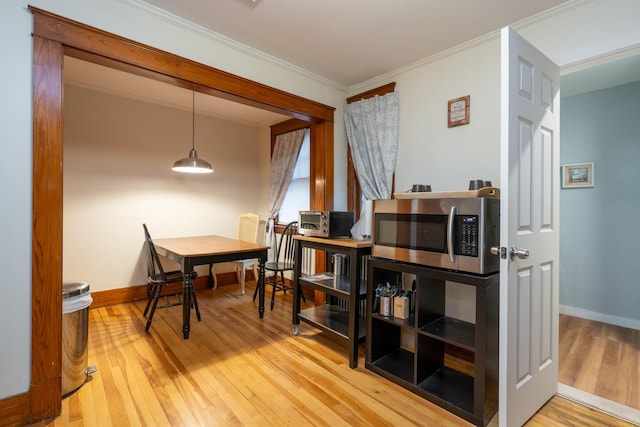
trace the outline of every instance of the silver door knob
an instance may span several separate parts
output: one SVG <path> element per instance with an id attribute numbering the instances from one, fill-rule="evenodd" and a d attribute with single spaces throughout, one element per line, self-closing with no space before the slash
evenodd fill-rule
<path id="1" fill-rule="evenodd" d="M 513 246 L 510 249 L 510 255 L 512 260 L 516 257 L 520 259 L 525 259 L 529 257 L 529 251 L 525 249 L 521 249 Z"/>

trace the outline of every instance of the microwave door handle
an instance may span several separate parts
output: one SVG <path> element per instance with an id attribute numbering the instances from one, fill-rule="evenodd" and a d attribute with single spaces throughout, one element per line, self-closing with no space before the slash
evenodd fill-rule
<path id="1" fill-rule="evenodd" d="M 447 237 L 447 247 L 449 252 L 450 260 L 453 264 L 455 262 L 454 255 L 454 245 L 453 241 L 454 233 L 454 220 L 456 213 L 456 206 L 452 206 L 450 212 L 448 220 Z"/>

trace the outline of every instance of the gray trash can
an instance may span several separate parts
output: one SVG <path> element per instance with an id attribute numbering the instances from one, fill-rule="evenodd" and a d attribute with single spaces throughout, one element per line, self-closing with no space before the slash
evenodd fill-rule
<path id="1" fill-rule="evenodd" d="M 66 397 L 80 388 L 86 381 L 89 373 L 96 370 L 88 367 L 88 310 L 92 300 L 89 290 L 89 284 L 81 282 L 69 282 L 63 284 L 62 319 L 62 396 Z"/>

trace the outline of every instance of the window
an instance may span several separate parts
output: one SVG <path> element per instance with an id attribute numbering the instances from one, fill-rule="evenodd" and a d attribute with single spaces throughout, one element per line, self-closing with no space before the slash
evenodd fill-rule
<path id="1" fill-rule="evenodd" d="M 311 169 L 310 158 L 310 134 L 309 129 L 306 129 L 302 144 L 288 189 L 278 215 L 278 223 L 285 224 L 298 219 L 298 212 L 301 210 L 309 210 L 310 206 L 310 173 Z"/>

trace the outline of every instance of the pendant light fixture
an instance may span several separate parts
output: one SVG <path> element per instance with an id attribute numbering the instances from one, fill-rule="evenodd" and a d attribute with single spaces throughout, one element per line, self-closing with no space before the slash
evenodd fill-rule
<path id="1" fill-rule="evenodd" d="M 210 163 L 202 159 L 198 158 L 195 148 L 195 91 L 192 91 L 193 96 L 192 107 L 192 148 L 189 153 L 188 157 L 176 161 L 173 165 L 172 170 L 177 172 L 190 173 L 212 173 L 213 169 Z"/>

